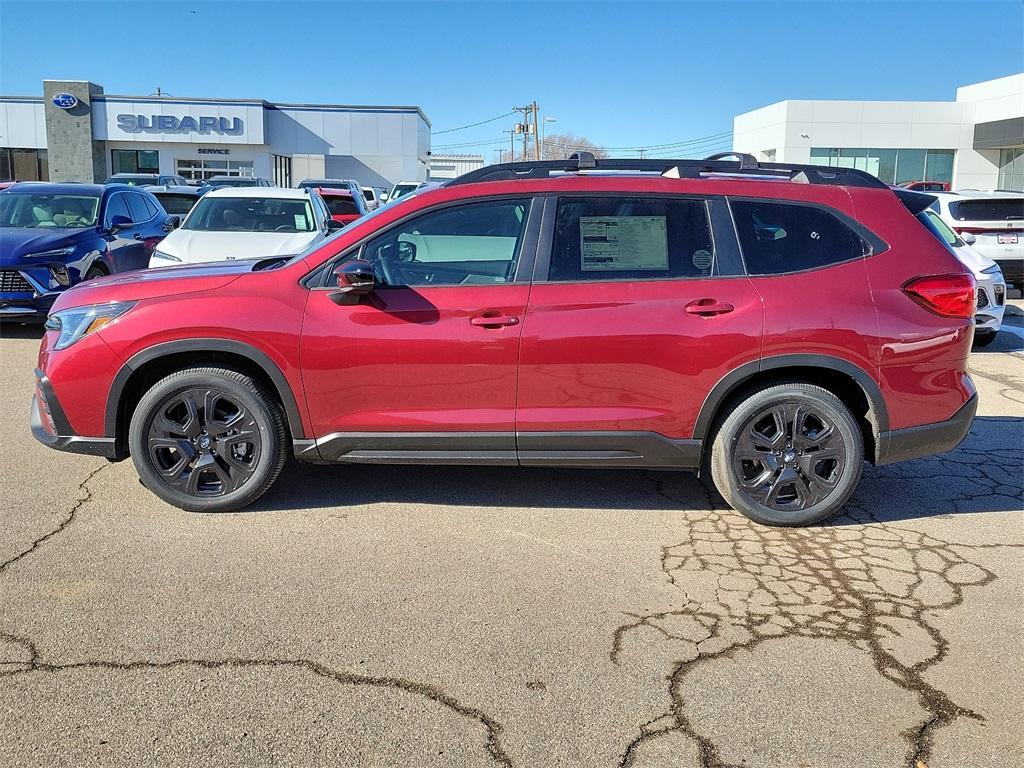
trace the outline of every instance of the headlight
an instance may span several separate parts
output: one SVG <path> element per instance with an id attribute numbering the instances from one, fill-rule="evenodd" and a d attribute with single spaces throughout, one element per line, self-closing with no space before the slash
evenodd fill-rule
<path id="1" fill-rule="evenodd" d="M 998 264 L 994 264 L 994 265 L 986 269 L 982 270 L 982 274 L 989 274 L 993 275 L 997 274 L 1001 274 L 1001 269 Z"/>
<path id="2" fill-rule="evenodd" d="M 32 253 L 24 254 L 23 258 L 31 258 L 35 259 L 42 258 L 58 258 L 68 256 L 74 253 L 76 249 L 75 245 L 67 247 Z"/>
<path id="3" fill-rule="evenodd" d="M 166 260 L 172 262 L 181 262 L 180 258 L 159 250 L 157 249 L 152 252 L 151 256 L 153 258 Z"/>
<path id="4" fill-rule="evenodd" d="M 48 317 L 45 324 L 46 329 L 61 332 L 53 350 L 61 350 L 69 346 L 88 334 L 98 330 L 112 322 L 133 307 L 137 302 L 129 301 L 79 307 L 58 312 Z"/>

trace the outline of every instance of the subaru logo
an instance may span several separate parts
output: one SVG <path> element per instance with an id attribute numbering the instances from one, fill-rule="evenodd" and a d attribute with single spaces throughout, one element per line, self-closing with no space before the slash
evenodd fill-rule
<path id="1" fill-rule="evenodd" d="M 65 110 L 74 108 L 79 102 L 77 98 L 73 94 L 62 92 L 55 95 L 52 100 L 54 105 Z"/>

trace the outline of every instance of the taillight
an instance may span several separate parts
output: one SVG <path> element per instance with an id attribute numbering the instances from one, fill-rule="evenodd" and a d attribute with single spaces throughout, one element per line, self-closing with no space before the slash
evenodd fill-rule
<path id="1" fill-rule="evenodd" d="M 974 316 L 976 308 L 976 282 L 971 274 L 956 274 L 918 277 L 903 285 L 903 290 L 908 296 L 925 309 L 939 316 L 969 319 Z"/>

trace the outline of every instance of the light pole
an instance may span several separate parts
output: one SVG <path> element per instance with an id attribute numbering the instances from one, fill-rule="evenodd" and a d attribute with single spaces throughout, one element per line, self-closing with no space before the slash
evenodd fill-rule
<path id="1" fill-rule="evenodd" d="M 544 141 L 544 137 L 545 125 L 550 122 L 557 122 L 557 118 L 553 117 L 544 117 L 542 121 L 541 128 L 540 144 L 541 150 L 541 159 L 543 160 L 545 158 L 544 149 L 545 151 Z"/>

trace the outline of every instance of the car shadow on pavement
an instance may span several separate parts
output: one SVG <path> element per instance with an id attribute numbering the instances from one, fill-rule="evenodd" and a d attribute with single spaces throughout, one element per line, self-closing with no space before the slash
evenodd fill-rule
<path id="1" fill-rule="evenodd" d="M 0 323 L 0 338 L 7 339 L 34 339 L 38 340 L 42 338 L 45 329 L 42 323 L 29 324 L 13 323 L 11 321 Z"/>
<path id="2" fill-rule="evenodd" d="M 661 510 L 691 510 L 698 512 L 724 508 L 724 502 L 701 480 L 689 473 L 628 470 L 416 466 L 404 465 L 348 465 L 314 466 L 291 461 L 274 487 L 259 501 L 242 512 L 268 512 L 372 504 L 440 505 L 473 508 L 550 508 L 654 511 Z M 942 515 L 1021 510 L 1024 505 L 1024 486 L 1021 468 L 1024 464 L 1024 420 L 1010 417 L 978 417 L 967 440 L 956 450 L 941 456 L 882 467 L 865 466 L 863 480 L 845 512 L 825 524 L 847 524 L 870 521 L 882 522 Z"/>

